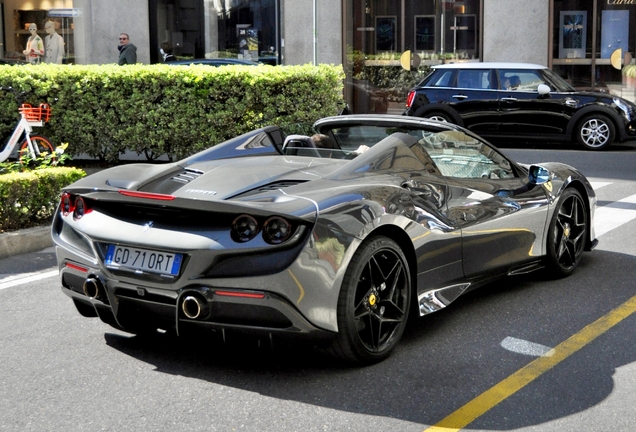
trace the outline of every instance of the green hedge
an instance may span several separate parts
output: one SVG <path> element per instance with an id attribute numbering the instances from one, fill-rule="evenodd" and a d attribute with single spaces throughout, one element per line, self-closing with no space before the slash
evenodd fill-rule
<path id="1" fill-rule="evenodd" d="M 69 142 L 68 151 L 73 155 L 85 154 L 109 162 L 116 162 L 123 151 L 131 151 L 144 154 L 150 161 L 166 153 L 173 161 L 265 124 L 281 124 L 310 123 L 323 116 L 336 114 L 343 104 L 342 91 L 344 73 L 341 67 L 330 65 L 276 66 L 229 66 L 217 68 L 208 66 L 132 65 L 122 67 L 114 65 L 44 65 L 0 66 L 0 85 L 33 92 L 27 102 L 37 105 L 46 101 L 52 106 L 52 120 L 42 129 L 36 129 L 57 144 Z M 12 95 L 0 93 L 0 133 L 6 137 L 14 126 L 17 114 L 17 105 Z"/>
<path id="2" fill-rule="evenodd" d="M 23 172 L 4 174 L 0 175 L 0 231 L 21 229 L 49 223 L 58 203 L 61 189 L 85 176 L 85 172 L 81 169 L 64 167 L 55 167 Z"/>

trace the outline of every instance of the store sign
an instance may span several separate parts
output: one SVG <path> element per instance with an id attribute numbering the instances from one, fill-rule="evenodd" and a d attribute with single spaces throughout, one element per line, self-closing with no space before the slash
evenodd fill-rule
<path id="1" fill-rule="evenodd" d="M 49 17 L 72 18 L 82 16 L 82 11 L 77 8 L 61 8 L 57 9 L 51 9 L 47 12 Z"/>

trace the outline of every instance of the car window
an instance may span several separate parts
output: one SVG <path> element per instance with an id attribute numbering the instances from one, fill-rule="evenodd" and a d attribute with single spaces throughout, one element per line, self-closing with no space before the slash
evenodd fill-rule
<path id="1" fill-rule="evenodd" d="M 468 70 L 459 70 L 457 78 L 457 88 L 476 89 L 490 89 L 490 70 L 476 70 L 470 69 Z"/>
<path id="2" fill-rule="evenodd" d="M 509 161 L 491 147 L 479 140 L 460 131 L 443 131 L 429 133 L 418 142 L 429 155 L 443 176 L 458 178 L 473 178 L 506 179 L 516 177 L 515 172 Z"/>
<path id="3" fill-rule="evenodd" d="M 533 70 L 500 70 L 500 89 L 505 90 L 528 91 L 537 91 L 538 86 L 541 84 L 546 84 L 545 81 L 538 72 Z"/>
<path id="4" fill-rule="evenodd" d="M 438 70 L 431 76 L 430 80 L 426 84 L 426 86 L 435 87 L 452 87 L 452 82 L 453 70 Z"/>

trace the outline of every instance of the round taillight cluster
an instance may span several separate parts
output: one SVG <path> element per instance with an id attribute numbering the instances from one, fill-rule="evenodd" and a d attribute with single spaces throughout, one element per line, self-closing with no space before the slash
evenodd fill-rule
<path id="1" fill-rule="evenodd" d="M 72 213 L 74 219 L 81 219 L 85 214 L 90 212 L 90 210 L 86 204 L 84 199 L 79 196 L 75 196 L 66 192 L 61 195 L 60 210 L 63 216 L 67 216 Z"/>
<path id="2" fill-rule="evenodd" d="M 273 244 L 279 244 L 289 239 L 292 233 L 292 225 L 285 219 L 278 216 L 271 217 L 265 221 L 261 227 L 257 220 L 253 217 L 248 215 L 240 215 L 233 221 L 231 230 L 232 238 L 238 242 L 247 242 L 253 239 L 262 231 L 264 240 L 268 243 Z"/>

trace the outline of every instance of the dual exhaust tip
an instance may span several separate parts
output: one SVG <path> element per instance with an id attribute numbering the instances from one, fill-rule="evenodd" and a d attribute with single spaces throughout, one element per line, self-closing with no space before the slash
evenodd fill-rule
<path id="1" fill-rule="evenodd" d="M 199 295 L 193 294 L 189 294 L 183 300 L 181 306 L 182 311 L 186 317 L 193 320 L 203 318 L 207 316 L 209 312 L 209 306 L 206 300 Z M 105 297 L 105 288 L 101 279 L 96 276 L 91 276 L 86 279 L 82 288 L 84 294 L 91 299 L 99 299 Z"/>

